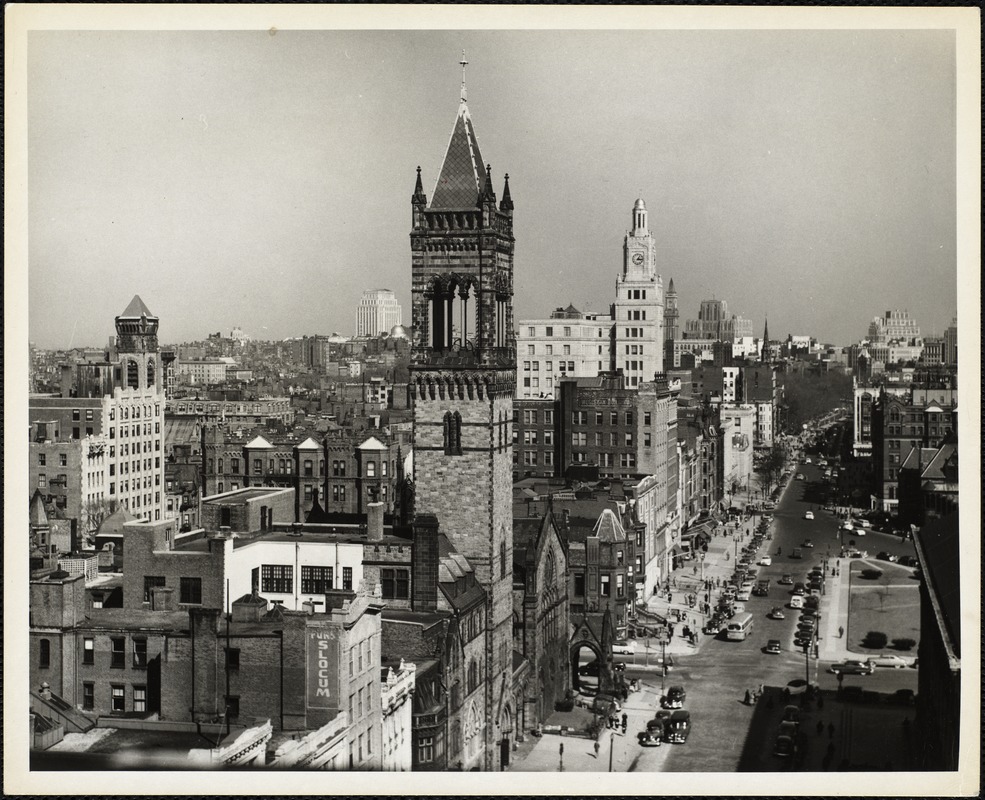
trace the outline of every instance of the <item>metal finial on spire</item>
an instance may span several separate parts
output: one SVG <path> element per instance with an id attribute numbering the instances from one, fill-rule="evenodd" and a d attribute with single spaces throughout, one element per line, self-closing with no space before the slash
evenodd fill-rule
<path id="1" fill-rule="evenodd" d="M 462 55 L 462 60 L 459 62 L 462 67 L 461 101 L 466 103 L 467 95 L 465 77 L 465 69 L 469 62 L 466 60 L 465 51 L 463 48 Z"/>

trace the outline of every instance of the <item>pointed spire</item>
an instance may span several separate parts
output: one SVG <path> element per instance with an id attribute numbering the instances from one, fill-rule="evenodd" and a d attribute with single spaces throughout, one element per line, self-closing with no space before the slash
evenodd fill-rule
<path id="1" fill-rule="evenodd" d="M 504 184 L 503 196 L 500 206 L 500 211 L 512 211 L 514 207 L 511 197 L 509 185 L 509 176 L 507 172 L 505 175 Z"/>
<path id="2" fill-rule="evenodd" d="M 467 106 L 463 102 L 460 106 L 430 204 L 431 209 L 462 209 L 474 207 L 481 195 L 483 175 L 482 160 Z"/>
<path id="3" fill-rule="evenodd" d="M 496 197 L 493 187 L 491 173 L 491 164 L 486 164 L 486 174 L 483 188 L 480 199 L 483 202 L 490 201 L 495 203 Z"/>
<path id="4" fill-rule="evenodd" d="M 668 293 L 675 293 L 674 280 L 671 276 L 668 289 Z"/>
<path id="5" fill-rule="evenodd" d="M 421 173 L 421 168 L 419 165 L 417 168 L 416 182 L 412 202 L 426 204 L 427 200 L 425 193 L 424 195 Z"/>
<path id="6" fill-rule="evenodd" d="M 139 296 L 135 295 L 120 317 L 123 318 L 133 318 L 138 319 L 142 317 L 152 318 L 156 318 L 154 314 L 150 311 Z"/>

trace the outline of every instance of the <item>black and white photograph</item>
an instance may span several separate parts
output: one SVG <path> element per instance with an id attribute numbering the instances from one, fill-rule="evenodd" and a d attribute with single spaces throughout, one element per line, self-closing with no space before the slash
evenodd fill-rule
<path id="1" fill-rule="evenodd" d="M 981 520 L 980 19 L 975 9 L 574 6 L 6 6 L 5 189 L 5 789 L 12 793 L 651 794 L 656 772 L 661 794 L 977 796 L 980 782 Z"/>

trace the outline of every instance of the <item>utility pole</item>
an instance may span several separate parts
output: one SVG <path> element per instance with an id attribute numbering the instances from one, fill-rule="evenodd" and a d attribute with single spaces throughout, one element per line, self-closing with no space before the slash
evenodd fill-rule
<path id="1" fill-rule="evenodd" d="M 610 751 L 609 766 L 608 771 L 611 772 L 613 771 L 613 756 L 615 735 L 614 730 L 610 735 Z"/>
<path id="2" fill-rule="evenodd" d="M 564 745 L 562 741 L 559 745 L 559 772 L 563 772 L 563 759 Z"/>

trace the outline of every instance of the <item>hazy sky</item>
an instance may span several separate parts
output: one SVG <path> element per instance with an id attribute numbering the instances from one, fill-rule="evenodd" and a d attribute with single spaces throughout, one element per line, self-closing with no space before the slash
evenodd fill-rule
<path id="1" fill-rule="evenodd" d="M 773 338 L 796 332 L 843 345 L 862 337 L 871 318 L 891 308 L 908 308 L 926 334 L 943 332 L 956 310 L 954 33 L 947 31 L 701 31 L 37 32 L 29 36 L 29 338 L 43 348 L 104 343 L 134 293 L 160 317 L 162 342 L 187 341 L 239 326 L 258 339 L 355 330 L 355 306 L 364 288 L 394 289 L 410 322 L 410 199 L 418 164 L 430 197 L 458 106 L 462 48 L 468 53 L 468 101 L 483 157 L 492 164 L 498 193 L 508 171 L 515 208 L 515 318 L 545 317 L 558 304 L 605 311 L 611 301 L 634 199 L 645 198 L 664 282 L 675 278 L 682 320 L 693 317 L 702 298 L 722 297 L 760 333 L 767 313 Z"/>

